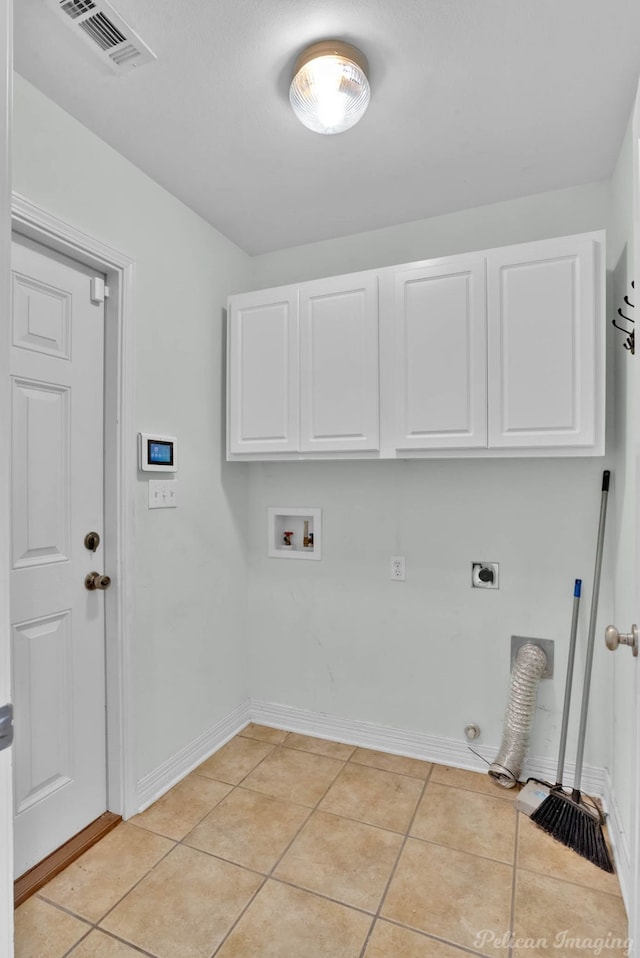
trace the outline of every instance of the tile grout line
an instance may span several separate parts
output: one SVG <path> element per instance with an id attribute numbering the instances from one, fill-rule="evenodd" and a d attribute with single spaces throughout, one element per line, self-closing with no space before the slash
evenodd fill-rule
<path id="1" fill-rule="evenodd" d="M 33 898 L 39 898 L 47 904 L 61 912 L 70 916 L 88 925 L 87 930 L 83 936 L 70 947 L 60 958 L 72 958 L 74 950 L 83 942 L 84 942 L 93 931 L 98 931 L 125 944 L 149 958 L 158 958 L 158 957 L 110 931 L 99 926 L 99 922 L 103 920 L 110 912 L 108 912 L 95 922 L 81 916 L 67 907 L 53 901 L 40 894 L 36 894 Z M 149 869 L 136 885 L 132 886 L 131 890 L 145 878 L 155 866 L 151 869 Z M 120 903 L 126 895 L 125 894 L 113 907 Z"/>
<path id="2" fill-rule="evenodd" d="M 219 944 L 215 949 L 211 956 L 213 958 L 218 953 L 240 922 L 259 893 L 265 886 L 269 880 L 279 880 L 273 878 L 273 873 L 296 840 L 305 826 L 320 804 L 346 765 L 346 761 L 342 761 L 342 766 L 331 781 L 319 799 L 315 806 L 301 806 L 309 809 L 309 813 L 299 827 L 289 842 L 278 857 L 267 874 L 259 873 L 264 875 L 264 879 L 254 894 L 244 907 Z M 311 755 L 317 753 L 307 753 Z M 240 868 L 245 866 L 236 866 Z M 245 790 L 250 791 L 247 787 Z M 272 798 L 274 796 L 266 796 Z M 308 894 L 308 890 L 304 889 Z"/>
<path id="3" fill-rule="evenodd" d="M 263 875 L 263 879 L 240 912 L 235 920 L 220 941 L 211 954 L 211 958 L 213 958 L 218 953 L 237 926 L 260 892 L 264 887 L 268 881 L 268 877 Z"/>
<path id="4" fill-rule="evenodd" d="M 280 801 L 289 802 L 297 807 L 304 808 L 308 810 L 312 813 L 316 811 L 352 822 L 374 828 L 389 834 L 398 836 L 402 836 L 404 832 L 381 825 L 372 823 L 371 821 L 356 818 L 350 815 L 320 808 L 319 805 L 324 799 L 327 793 L 325 793 L 319 803 L 315 806 L 305 805 L 285 799 L 277 798 L 273 800 Z M 264 792 L 260 792 L 255 789 L 251 789 L 247 786 L 241 786 L 243 790 L 253 794 L 273 799 L 274 797 Z M 414 779 L 416 782 L 421 780 Z"/>
<path id="5" fill-rule="evenodd" d="M 348 903 L 340 899 L 331 897 L 331 894 L 310 889 L 308 887 L 296 884 L 294 881 L 274 875 L 268 875 L 268 880 L 272 881 L 285 886 L 338 905 L 349 910 L 362 914 L 371 919 L 375 918 L 374 912 L 363 907 Z"/>
<path id="6" fill-rule="evenodd" d="M 193 770 L 193 774 L 199 774 L 200 777 L 219 782 L 229 785 L 233 788 L 237 787 L 271 755 L 280 747 L 279 744 L 266 742 L 258 739 L 249 739 L 249 741 L 260 742 L 264 745 L 271 745 L 269 751 L 247 772 L 242 776 L 238 782 L 225 782 L 221 779 L 205 775 L 197 771 L 200 767 L 216 755 L 223 751 L 220 749 Z M 231 739 L 226 745 L 222 747 L 224 749 L 235 740 Z"/>
<path id="7" fill-rule="evenodd" d="M 40 893 L 37 896 L 50 905 L 65 913 L 90 925 L 86 933 L 81 940 L 85 939 L 93 929 L 97 929 L 124 943 L 138 948 L 126 939 L 122 939 L 105 929 L 100 927 L 100 923 L 104 921 L 121 903 L 139 885 L 156 869 L 159 864 L 173 852 L 178 845 L 206 854 L 218 860 L 246 870 L 263 878 L 263 880 L 258 887 L 232 927 L 223 940 L 228 936 L 249 906 L 253 901 L 272 873 L 266 875 L 263 873 L 223 858 L 185 844 L 184 840 L 196 826 L 236 789 L 241 786 L 245 779 L 269 757 L 281 745 L 274 743 L 263 743 L 272 744 L 271 748 L 256 765 L 241 778 L 239 783 L 235 784 L 216 779 L 212 781 L 218 781 L 222 784 L 230 786 L 230 790 L 202 816 L 189 832 L 181 839 L 170 839 L 162 834 L 158 836 L 173 842 L 173 846 L 156 862 L 101 916 L 94 922 L 80 915 L 69 908 L 59 904 Z M 289 844 L 274 865 L 271 871 L 273 871 L 298 835 L 319 803 L 314 806 L 300 806 L 309 809 L 309 813 Z M 346 760 L 342 760 L 342 766 L 319 800 L 323 799 L 331 786 L 346 764 Z M 133 827 L 140 828 L 143 832 L 159 835 L 150 829 L 132 823 Z M 142 951 L 141 953 L 156 958 L 152 954 Z M 222 941 L 215 951 L 217 952 L 223 943 Z M 255 738 L 251 741 L 260 741 Z M 206 776 L 199 776 L 203 778 L 209 778 Z M 81 942 L 76 942 L 74 947 Z"/>
<path id="8" fill-rule="evenodd" d="M 452 949 L 481 958 L 488 958 L 484 953 L 474 950 L 468 946 L 439 937 L 437 935 L 409 925 L 405 925 L 401 922 L 395 919 L 385 916 L 382 920 L 387 923 L 404 930 L 408 931 L 429 941 L 434 941 L 445 945 Z"/>
<path id="9" fill-rule="evenodd" d="M 408 825 L 404 833 L 330 811 L 324 812 L 320 806 L 339 777 L 348 765 L 400 776 L 419 781 L 415 776 L 352 760 L 358 747 L 354 746 L 351 756 L 343 759 L 286 745 L 286 737 L 279 743 L 238 735 L 244 739 L 271 746 L 266 754 L 236 784 L 200 775 L 198 777 L 227 786 L 230 790 L 211 806 L 180 839 L 171 838 L 144 826 L 129 822 L 141 831 L 157 835 L 171 842 L 172 846 L 97 920 L 93 921 L 50 899 L 44 893 L 46 886 L 35 896 L 49 905 L 87 925 L 87 930 L 61 958 L 73 958 L 74 951 L 96 930 L 147 958 L 157 958 L 157 956 L 100 925 L 179 845 L 229 864 L 261 878 L 259 885 L 213 952 L 212 958 L 219 952 L 262 890 L 270 880 L 367 916 L 372 920 L 358 958 L 364 958 L 393 881 L 396 877 L 401 857 L 410 838 L 419 842 L 446 848 L 452 847 L 411 835 L 411 830 L 430 783 L 469 793 L 487 795 L 486 792 L 451 783 L 434 781 L 433 776 L 439 764 L 425 761 L 430 767 L 421 789 Z M 308 824 L 318 812 L 355 822 L 402 837 L 399 850 L 375 912 L 345 902 L 279 877 L 274 873 Z M 267 873 L 263 872 L 185 843 L 188 836 L 237 789 L 304 808 L 308 813 Z M 340 767 L 315 804 L 311 806 L 258 791 L 245 783 L 248 777 L 279 749 L 311 755 L 320 760 L 327 759 L 340 763 Z M 510 902 L 508 958 L 514 957 L 513 939 L 516 921 L 517 876 L 523 871 L 539 874 L 535 869 L 526 869 L 518 865 L 519 850 L 522 831 L 519 812 L 513 808 L 516 817 Z M 390 918 L 384 920 L 395 926 L 419 935 L 425 939 L 440 942 L 466 954 L 478 955 L 478 951 Z M 600 892 L 597 888 L 565 879 L 555 879 L 576 888 Z M 509 865 L 481 854 L 474 857 Z M 621 896 L 609 891 L 602 893 L 615 900 Z"/>
<path id="10" fill-rule="evenodd" d="M 55 902 L 43 896 L 40 896 L 50 904 L 55 906 L 75 917 L 79 918 L 84 921 L 89 921 L 93 928 L 100 928 L 101 931 L 106 931 L 100 927 L 100 922 L 104 921 L 123 900 L 149 876 L 157 867 L 162 862 L 174 851 L 178 843 L 174 841 L 173 846 L 155 862 L 104 914 L 95 921 L 91 921 L 63 906 L 60 906 Z"/>
<path id="11" fill-rule="evenodd" d="M 126 945 L 126 947 L 147 958 L 159 958 L 159 956 L 142 948 L 139 946 L 113 933 L 100 928 L 94 927 L 92 931 L 94 930 L 103 934 L 111 939 Z M 73 949 L 77 948 L 81 942 L 77 942 L 71 951 L 66 953 L 62 958 L 73 958 Z M 81 940 L 84 941 L 89 936 L 87 935 Z"/>
<path id="12" fill-rule="evenodd" d="M 182 839 L 174 839 L 163 835 L 159 836 L 173 842 L 173 846 L 133 885 L 95 922 L 89 922 L 91 927 L 87 933 L 87 936 L 93 927 L 116 938 L 118 937 L 99 925 L 120 905 L 122 901 L 150 875 L 165 858 L 173 852 L 178 845 L 201 852 L 215 859 L 245 870 L 261 877 L 263 880 L 221 942 L 214 953 L 216 953 L 233 930 L 266 883 L 270 879 L 324 899 L 348 908 L 362 914 L 374 917 L 365 942 L 366 947 L 385 899 L 390 884 L 395 874 L 400 856 L 410 835 L 410 831 L 416 816 L 418 808 L 423 798 L 427 786 L 431 778 L 436 763 L 428 763 L 431 767 L 423 783 L 422 788 L 399 850 L 397 857 L 376 912 L 374 913 L 323 894 L 303 887 L 276 877 L 273 873 L 307 824 L 314 812 L 320 811 L 319 806 L 325 798 L 338 777 L 349 763 L 349 759 L 339 760 L 333 759 L 341 762 L 341 767 L 326 788 L 314 806 L 303 805 L 296 802 L 292 803 L 308 810 L 309 813 L 267 874 L 255 869 L 195 847 L 186 844 L 185 840 L 193 829 L 217 807 L 238 788 L 281 801 L 291 801 L 288 799 L 284 800 L 250 788 L 242 783 L 279 748 L 284 747 L 282 743 L 262 743 L 273 745 L 268 752 L 258 761 L 256 765 L 243 776 L 237 784 L 225 782 L 219 779 L 213 779 L 221 784 L 230 786 L 230 790 L 213 806 L 205 814 Z M 67 913 L 71 916 L 86 922 L 88 920 L 70 909 L 59 905 L 45 896 L 39 895 L 49 904 Z M 363 821 L 343 815 L 337 817 L 380 829 L 391 834 L 402 835 L 402 833 Z M 358 763 L 351 764 L 378 771 L 401 775 L 419 781 L 415 776 L 409 776 L 404 773 L 392 772 L 386 769 L 380 769 L 375 766 L 365 766 Z M 331 756 L 324 756 L 319 753 L 304 752 L 320 758 L 326 758 Z M 129 823 L 146 832 L 151 832 L 151 830 L 135 824 Z M 300 749 L 288 749 L 288 751 L 304 751 Z M 128 944 L 133 944 L 124 939 L 118 939 Z M 453 788 L 457 788 L 460 786 L 447 786 Z M 330 811 L 328 814 L 337 814 Z M 251 741 L 263 741 L 257 739 Z M 209 776 L 199 776 L 205 778 Z"/>
<path id="13" fill-rule="evenodd" d="M 159 958 L 159 956 L 119 936 L 112 932 L 109 932 L 104 929 L 99 929 L 99 931 L 114 940 L 123 943 L 128 947 L 139 953 L 147 958 Z"/>
<path id="14" fill-rule="evenodd" d="M 493 858 L 486 854 L 481 854 L 476 852 L 472 852 L 453 845 L 448 845 L 433 839 L 426 839 L 416 835 L 410 835 L 411 839 L 422 844 L 431 845 L 441 848 L 448 849 L 459 854 L 466 855 L 486 861 L 509 867 L 512 867 L 512 862 L 503 859 Z"/>
<path id="15" fill-rule="evenodd" d="M 311 895 L 318 897 L 372 918 L 371 926 L 365 940 L 365 948 L 376 920 L 376 915 L 371 912 L 354 905 L 349 904 L 319 892 L 317 892 L 275 876 L 274 873 L 277 868 L 313 815 L 315 813 L 321 811 L 320 805 L 327 795 L 339 776 L 350 761 L 351 755 L 349 759 L 336 759 L 332 756 L 325 756 L 317 752 L 311 752 L 301 749 L 288 748 L 287 750 L 292 752 L 301 751 L 319 758 L 328 758 L 341 762 L 342 766 L 328 785 L 314 806 L 300 806 L 309 809 L 309 813 L 274 863 L 268 873 L 253 872 L 264 876 L 264 880 L 249 901 L 218 946 L 211 957 L 212 958 L 217 954 L 238 924 L 266 883 L 271 880 Z M 424 782 L 412 816 L 409 823 L 409 829 L 413 821 L 416 813 L 433 769 L 433 763 L 424 763 L 431 766 Z M 266 793 L 259 792 L 255 789 L 250 789 L 249 786 L 243 785 L 246 779 L 255 769 L 253 769 L 234 787 L 239 788 L 259 794 L 267 795 L 267 797 L 274 798 Z M 367 822 L 362 822 L 357 819 L 351 819 L 347 816 L 336 816 L 342 818 L 372 827 L 380 827 Z M 273 754 L 274 748 L 254 767 L 257 768 L 269 755 Z M 403 834 L 389 829 L 381 828 L 381 830 L 397 835 Z M 374 766 L 361 766 L 384 772 L 389 771 L 385 769 L 379 769 Z M 407 834 L 405 833 L 403 842 L 401 845 L 396 864 L 403 847 L 406 840 Z M 283 741 L 274 746 L 276 748 L 287 748 Z M 400 774 L 418 781 L 414 776 L 409 776 L 404 773 L 390 773 L 393 774 Z M 204 852 L 223 861 L 228 861 L 228 859 L 223 859 L 211 853 Z M 235 862 L 228 862 L 239 867 L 245 868 L 248 866 L 242 866 Z M 286 801 L 291 801 L 288 799 L 284 799 L 278 798 L 275 800 Z M 336 813 L 328 812 L 324 814 L 334 814 Z M 395 864 L 392 873 L 392 877 L 395 870 Z M 246 869 L 252 872 L 253 869 Z M 301 803 L 293 802 L 297 805 Z M 351 763 L 358 765 L 359 763 Z"/>
<path id="16" fill-rule="evenodd" d="M 423 800 L 428 785 L 432 777 L 434 765 L 432 763 L 425 780 L 408 823 L 393 866 L 382 893 L 369 930 L 360 953 L 359 958 L 364 958 L 367 949 L 374 929 L 379 917 L 391 884 L 395 876 L 400 859 L 409 837 L 410 832 L 419 808 Z"/>
<path id="17" fill-rule="evenodd" d="M 126 822 L 146 832 L 166 839 L 181 844 L 190 833 L 203 822 L 205 818 L 227 798 L 238 787 L 228 783 L 213 779 L 206 778 L 205 776 L 198 776 L 205 779 L 205 780 L 229 786 L 229 791 L 205 811 L 203 815 L 199 818 L 195 822 L 182 837 L 178 838 L 170 836 L 163 832 L 153 829 L 148 826 L 133 821 L 133 817 Z"/>
<path id="18" fill-rule="evenodd" d="M 503 789 L 499 791 L 496 786 L 494 792 L 457 784 L 435 780 L 431 784 L 448 788 L 453 788 L 474 794 L 483 796 L 495 799 L 501 802 L 515 804 L 515 798 L 501 797 L 505 790 Z M 435 768 L 438 763 L 433 763 Z M 442 768 L 447 766 L 438 766 Z M 473 774 L 482 774 L 474 772 Z"/>
<path id="19" fill-rule="evenodd" d="M 574 888 L 597 893 L 599 895 L 605 895 L 615 900 L 622 900 L 621 893 L 612 892 L 590 884 L 585 884 L 565 878 L 555 874 L 551 875 L 531 867 L 518 866 L 520 872 L 525 872 L 531 875 L 542 877 L 570 886 Z"/>
<path id="20" fill-rule="evenodd" d="M 262 872 L 231 860 L 187 844 L 185 840 L 192 831 L 227 798 L 238 788 L 271 798 L 275 797 L 248 787 L 243 784 L 248 777 L 271 755 L 279 748 L 284 747 L 284 740 L 280 743 L 272 743 L 257 739 L 249 739 L 253 741 L 258 741 L 272 746 L 268 752 L 236 783 L 227 782 L 207 776 L 198 775 L 206 780 L 218 782 L 223 785 L 229 786 L 229 791 L 223 796 L 200 817 L 184 836 L 178 839 L 163 834 L 133 822 L 127 823 L 146 833 L 154 834 L 173 842 L 173 846 L 156 862 L 103 914 L 95 921 L 90 920 L 66 906 L 54 901 L 41 892 L 36 895 L 49 905 L 66 914 L 89 925 L 86 934 L 72 947 L 74 948 L 90 934 L 92 930 L 98 930 L 135 948 L 139 947 L 101 927 L 101 923 L 118 907 L 127 896 L 137 888 L 178 845 L 205 854 L 215 859 L 246 870 L 263 878 L 255 893 L 245 907 L 223 941 L 226 939 L 266 882 L 269 878 L 311 894 L 317 894 L 321 897 L 369 916 L 370 912 L 318 893 L 275 877 L 273 873 L 313 814 L 317 810 L 338 777 L 345 768 L 351 757 L 344 759 L 336 759 L 332 756 L 325 756 L 320 753 L 291 748 L 287 750 L 294 752 L 299 751 L 322 758 L 328 758 L 341 762 L 341 767 L 326 788 L 314 806 L 303 805 L 296 802 L 291 803 L 308 810 L 308 814 L 294 835 L 268 873 Z M 390 829 L 385 829 L 381 826 L 374 827 L 380 827 L 392 834 L 401 834 Z M 141 950 L 142 954 L 151 954 Z M 364 767 L 377 768 L 374 766 L 362 766 Z M 388 771 L 384 769 L 376 769 L 380 771 Z M 197 774 L 196 768 L 192 774 Z M 216 951 L 222 946 L 222 941 Z"/>
<path id="21" fill-rule="evenodd" d="M 69 908 L 48 898 L 40 891 L 33 896 L 34 899 L 39 899 L 43 901 L 47 904 L 68 915 L 89 925 L 89 931 L 96 927 L 95 923 L 73 911 Z M 46 885 L 42 887 L 46 889 Z"/>
<path id="22" fill-rule="evenodd" d="M 177 839 L 160 832 L 156 832 L 141 825 L 135 826 L 175 842 L 193 850 L 199 851 L 221 861 L 244 868 L 256 874 L 262 875 L 267 874 L 258 869 L 241 863 L 214 852 L 211 852 L 196 845 L 189 844 L 187 840 L 192 831 L 213 811 L 218 807 L 238 789 L 251 794 L 257 795 L 277 801 L 287 802 L 300 808 L 304 808 L 311 814 L 316 811 L 324 811 L 316 806 L 310 806 L 288 799 L 278 798 L 244 784 L 234 785 L 220 780 L 208 779 L 210 781 L 219 781 L 221 784 L 230 785 L 230 791 L 224 796 L 202 816 L 190 830 L 181 838 Z M 513 867 L 513 862 L 505 861 L 504 859 L 494 858 L 487 854 L 483 854 L 476 852 L 471 852 L 466 849 L 462 849 L 455 846 L 444 844 L 433 839 L 429 839 L 423 838 L 417 835 L 409 835 L 412 839 L 423 844 L 433 845 L 443 848 L 447 848 L 485 860 Z M 379 824 L 375 824 L 343 813 L 337 813 L 332 811 L 322 812 L 339 818 L 369 827 L 378 829 L 392 835 L 402 835 L 403 833 Z M 554 876 L 554 880 L 562 882 L 576 888 L 583 888 L 607 895 L 615 899 L 619 899 L 622 895 L 598 888 L 594 885 L 588 885 L 557 876 Z M 484 797 L 486 793 L 479 791 L 475 791 L 463 788 L 461 786 L 447 785 L 446 788 L 465 791 Z M 519 866 L 521 871 L 526 871 L 535 875 L 544 875 L 545 873 L 532 868 L 527 868 L 523 866 Z M 365 766 L 377 771 L 389 771 L 372 766 Z M 329 757 L 321 755 L 321 753 L 307 753 L 316 755 L 319 757 Z M 411 778 L 415 781 L 421 781 L 413 776 L 404 776 Z M 344 765 L 349 764 L 349 760 L 344 760 Z M 309 814 L 307 818 L 303 824 L 308 823 Z M 439 785 L 443 783 L 435 782 L 430 783 Z M 318 804 L 326 797 L 326 793 Z M 399 773 L 391 772 L 390 774 L 403 774 Z M 519 823 L 519 817 L 515 820 Z M 358 906 L 352 906 L 358 910 Z M 302 888 L 303 886 L 293 886 Z"/>
<path id="23" fill-rule="evenodd" d="M 432 780 L 432 774 L 438 763 L 431 763 L 432 767 L 426 780 L 420 798 L 412 816 L 397 860 L 384 892 L 374 919 L 374 923 L 381 917 L 380 913 L 384 904 L 389 888 L 397 869 L 400 856 L 409 838 L 424 844 L 429 844 L 444 848 L 453 848 L 453 846 L 442 845 L 438 842 L 427 840 L 410 834 L 420 805 L 423 800 L 428 784 L 446 784 Z M 406 928 L 411 931 L 429 939 L 438 941 L 471 954 L 481 954 L 467 946 L 429 933 L 424 930 L 405 925 L 397 920 L 384 918 L 399 927 Z M 468 854 L 486 861 L 491 861 L 501 865 L 509 866 L 508 862 L 469 852 L 462 851 L 463 854 Z M 447 788 L 458 789 L 476 794 L 484 795 L 488 794 L 477 790 L 467 789 L 462 786 L 452 785 L 446 785 Z M 358 958 L 364 958 L 364 950 Z M 373 925 L 368 937 L 369 939 L 373 930 Z M 514 886 L 512 877 L 512 895 Z M 368 939 L 365 943 L 365 950 L 368 944 Z M 510 949 L 509 958 L 512 958 Z"/>
<path id="24" fill-rule="evenodd" d="M 64 952 L 61 958 L 68 958 L 68 956 L 72 954 L 73 950 L 85 941 L 94 929 L 93 927 L 89 927 L 82 937 L 71 946 L 71 948 Z"/>
<path id="25" fill-rule="evenodd" d="M 349 758 L 341 759 L 308 748 L 304 749 L 297 746 L 286 745 L 286 738 L 278 743 L 272 743 L 246 735 L 241 731 L 236 737 L 248 738 L 253 741 L 258 741 L 264 744 L 272 744 L 276 747 L 282 747 L 292 751 L 297 751 L 318 756 L 324 758 L 331 758 L 345 763 L 388 772 L 405 777 L 416 779 L 417 777 L 409 773 L 385 768 L 353 759 L 355 752 L 360 749 L 371 751 L 375 751 L 393 758 L 404 759 L 430 765 L 434 768 L 448 768 L 453 766 L 443 765 L 430 759 L 421 759 L 410 756 L 406 756 L 377 749 L 371 749 L 367 746 L 354 745 L 344 742 L 334 742 L 330 740 L 333 744 L 341 744 L 353 749 Z M 500 799 L 501 790 L 496 789 L 495 794 L 464 785 L 460 785 L 447 782 L 434 780 L 433 784 L 441 785 L 448 788 L 455 788 L 470 792 L 496 798 L 502 801 L 514 801 L 510 798 Z M 306 733 L 287 732 L 287 734 L 304 734 Z M 455 769 L 459 771 L 469 771 L 465 769 Z M 481 774 L 476 771 L 471 774 Z M 418 778 L 419 781 L 424 781 Z"/>

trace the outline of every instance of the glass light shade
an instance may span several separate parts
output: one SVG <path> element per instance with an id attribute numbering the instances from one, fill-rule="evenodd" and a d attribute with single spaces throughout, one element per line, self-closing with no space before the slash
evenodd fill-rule
<path id="1" fill-rule="evenodd" d="M 366 111 L 370 97 L 370 89 L 367 77 L 367 61 L 363 54 L 352 45 L 339 41 L 324 41 L 311 46 L 298 58 L 290 88 L 289 96 L 292 109 L 303 125 L 315 132 L 326 134 L 341 133 L 356 124 Z"/>

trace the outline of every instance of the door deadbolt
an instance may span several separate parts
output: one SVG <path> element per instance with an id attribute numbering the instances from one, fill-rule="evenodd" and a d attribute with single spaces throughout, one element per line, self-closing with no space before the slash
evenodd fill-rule
<path id="1" fill-rule="evenodd" d="M 605 642 L 609 650 L 614 651 L 621 645 L 626 645 L 630 646 L 634 657 L 638 657 L 638 628 L 634 623 L 630 633 L 626 634 L 619 632 L 615 626 L 610 625 L 605 631 Z"/>
<path id="2" fill-rule="evenodd" d="M 84 581 L 85 587 L 88 591 L 101 590 L 106 590 L 111 585 L 111 578 L 107 575 L 103 575 L 96 571 L 88 573 Z"/>
<path id="3" fill-rule="evenodd" d="M 100 543 L 100 537 L 98 533 L 93 531 L 86 534 L 84 538 L 84 544 L 87 549 L 95 553 Z"/>

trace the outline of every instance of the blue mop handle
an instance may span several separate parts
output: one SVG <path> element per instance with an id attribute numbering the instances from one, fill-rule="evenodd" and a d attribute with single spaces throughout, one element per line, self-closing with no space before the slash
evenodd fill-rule
<path id="1" fill-rule="evenodd" d="M 586 731 L 594 647 L 602 562 L 610 473 L 608 469 L 603 472 L 600 515 L 598 530 L 596 555 L 588 634 L 582 704 L 580 718 L 573 795 L 578 798 L 581 784 Z"/>
<path id="2" fill-rule="evenodd" d="M 567 669 L 560 739 L 560 745 L 556 781 L 556 785 L 561 785 L 563 780 L 567 737 L 574 667 L 581 589 L 582 581 L 576 578 L 574 586 L 574 596 Z"/>

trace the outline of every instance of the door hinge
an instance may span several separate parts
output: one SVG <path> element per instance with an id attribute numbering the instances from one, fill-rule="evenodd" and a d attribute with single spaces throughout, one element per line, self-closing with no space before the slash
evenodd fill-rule
<path id="1" fill-rule="evenodd" d="M 13 742 L 13 704 L 8 704 L 0 708 L 0 751 L 10 747 Z"/>

